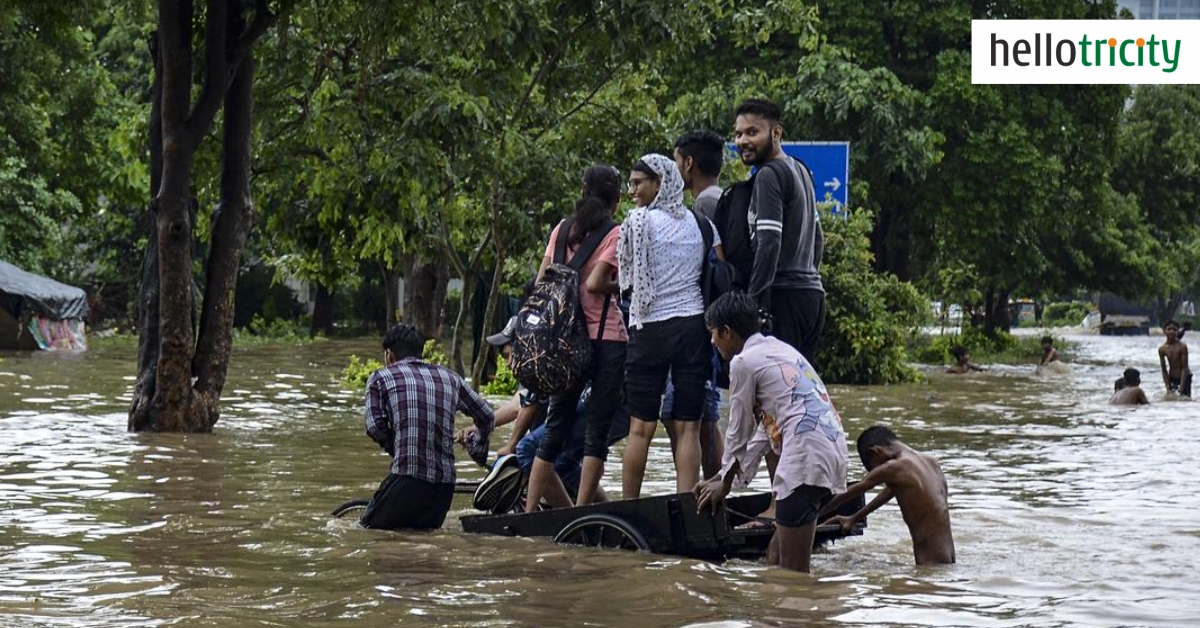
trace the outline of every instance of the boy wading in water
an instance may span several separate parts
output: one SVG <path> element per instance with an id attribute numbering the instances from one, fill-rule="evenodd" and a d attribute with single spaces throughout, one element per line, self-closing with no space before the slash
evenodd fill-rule
<path id="1" fill-rule="evenodd" d="M 757 433 L 764 433 L 779 458 L 771 486 L 775 501 L 775 530 L 768 556 L 769 561 L 791 570 L 808 572 L 818 513 L 834 494 L 845 490 L 848 463 L 846 441 L 839 417 L 819 376 L 799 351 L 783 341 L 760 334 L 757 302 L 743 292 L 732 292 L 717 299 L 706 311 L 706 322 L 714 347 L 730 364 L 730 413 L 721 472 L 694 487 L 699 510 L 709 505 L 714 511 L 731 490 L 736 477 L 748 483 L 755 471 L 746 465 L 755 456 L 752 443 Z"/>
<path id="2" fill-rule="evenodd" d="M 1169 321 L 1163 326 L 1166 341 L 1158 350 L 1163 381 L 1168 392 L 1174 392 L 1187 397 L 1191 396 L 1192 375 L 1188 363 L 1187 345 L 1179 340 L 1180 330 L 1178 324 L 1173 321 Z"/>
<path id="3" fill-rule="evenodd" d="M 825 512 L 832 512 L 845 501 L 852 499 L 881 484 L 886 485 L 874 499 L 861 510 L 850 517 L 840 516 L 831 517 L 828 521 L 840 523 L 845 531 L 851 529 L 855 523 L 895 497 L 912 538 L 916 563 L 920 565 L 955 563 L 955 551 L 948 508 L 948 491 L 946 481 L 938 463 L 934 458 L 916 451 L 901 442 L 889 428 L 874 426 L 864 431 L 857 439 L 856 448 L 863 463 L 868 472 L 862 481 L 854 484 L 825 507 Z"/>

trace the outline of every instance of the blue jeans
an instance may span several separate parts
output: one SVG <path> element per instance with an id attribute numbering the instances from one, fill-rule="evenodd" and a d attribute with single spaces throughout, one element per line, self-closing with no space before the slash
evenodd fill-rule
<path id="1" fill-rule="evenodd" d="M 555 458 L 554 469 L 570 495 L 577 495 L 584 452 L 586 421 L 577 420 L 559 455 Z M 518 443 L 514 453 L 524 474 L 528 477 L 547 426 L 543 423 L 526 434 Z M 608 444 L 610 446 L 626 437 L 629 429 L 629 415 L 621 404 L 615 413 L 609 433 Z M 580 415 L 585 414 L 587 401 L 590 394 L 590 388 L 581 395 L 577 410 Z"/>

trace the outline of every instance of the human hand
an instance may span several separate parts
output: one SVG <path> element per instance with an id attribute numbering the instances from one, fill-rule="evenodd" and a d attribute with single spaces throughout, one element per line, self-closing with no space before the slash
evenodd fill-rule
<path id="1" fill-rule="evenodd" d="M 511 442 L 506 444 L 496 451 L 498 457 L 512 454 L 515 452 L 515 447 Z"/>
<path id="2" fill-rule="evenodd" d="M 851 532 L 854 526 L 855 521 L 852 517 L 836 515 L 825 520 L 821 525 L 832 524 L 836 524 L 840 526 L 843 533 L 847 534 Z"/>
<path id="3" fill-rule="evenodd" d="M 473 426 L 469 426 L 460 429 L 455 433 L 454 442 L 464 447 L 466 447 L 469 441 L 470 434 L 477 433 L 477 428 Z"/>
<path id="4" fill-rule="evenodd" d="M 693 493 L 697 501 L 697 513 L 701 513 L 705 506 L 708 505 L 712 514 L 716 513 L 728 492 L 722 479 L 719 475 L 707 480 L 699 482 L 693 489 Z"/>

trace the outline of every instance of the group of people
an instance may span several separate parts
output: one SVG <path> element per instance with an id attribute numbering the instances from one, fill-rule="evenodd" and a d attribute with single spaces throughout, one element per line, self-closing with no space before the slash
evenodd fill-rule
<path id="1" fill-rule="evenodd" d="M 539 396 L 523 391 L 494 414 L 457 374 L 419 360 L 421 346 L 412 327 L 400 323 L 384 337 L 385 367 L 369 378 L 366 399 L 367 433 L 392 455 L 392 466 L 360 522 L 366 527 L 439 527 L 447 512 L 455 478 L 451 448 L 457 439 L 478 463 L 486 454 L 495 425 L 512 421 L 513 433 L 487 477 L 496 479 L 518 463 L 528 477 L 524 509 L 590 504 L 607 498 L 600 484 L 610 446 L 623 438 L 622 497 L 630 500 L 641 495 L 650 444 L 661 420 L 670 438 L 677 492 L 694 492 L 699 508 L 716 508 L 735 485 L 748 484 L 766 457 L 774 499 L 773 563 L 807 572 L 815 528 L 844 502 L 881 483 L 888 487 L 859 514 L 835 520 L 848 528 L 895 495 L 912 533 L 917 563 L 954 562 L 945 480 L 935 461 L 906 447 L 885 427 L 870 428 L 856 442 L 868 476 L 847 490 L 847 445 L 841 422 L 814 365 L 826 311 L 819 268 L 824 244 L 810 172 L 783 152 L 779 107 L 766 100 L 747 100 L 736 111 L 734 141 L 742 161 L 755 169 L 747 204 L 728 202 L 717 183 L 725 149 L 723 137 L 712 131 L 694 131 L 677 138 L 672 156 L 653 153 L 642 156 L 631 168 L 625 188 L 636 206 L 619 226 L 614 220 L 622 186 L 618 169 L 599 164 L 584 171 L 581 196 L 571 216 L 552 229 L 537 276 L 561 260 L 578 271 L 580 306 L 591 342 L 590 368 L 579 386 L 557 395 Z M 733 268 L 737 288 L 717 297 L 706 286 L 707 269 L 719 260 Z M 718 387 L 728 384 L 729 420 L 725 436 L 716 428 Z M 506 352 L 513 341 L 513 321 L 487 341 Z M 453 433 L 455 411 L 471 416 L 472 427 Z M 684 205 L 684 189 L 691 191 L 693 207 Z"/>
<path id="2" fill-rule="evenodd" d="M 1163 326 L 1165 341 L 1157 351 L 1165 393 L 1191 398 L 1192 374 L 1189 367 L 1187 345 L 1181 340 L 1188 327 L 1182 327 L 1173 320 L 1169 320 Z M 1109 404 L 1120 405 L 1145 405 L 1150 403 L 1144 391 L 1141 387 L 1140 370 L 1128 367 L 1114 383 L 1114 391 Z"/>

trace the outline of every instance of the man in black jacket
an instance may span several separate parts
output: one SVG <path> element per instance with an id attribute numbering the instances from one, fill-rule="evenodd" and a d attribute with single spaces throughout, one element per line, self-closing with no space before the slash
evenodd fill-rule
<path id="1" fill-rule="evenodd" d="M 813 181 L 807 168 L 784 153 L 781 146 L 780 108 L 767 100 L 750 99 L 742 103 L 736 111 L 735 143 L 744 164 L 757 167 L 747 217 L 753 251 L 753 263 L 746 289 L 773 318 L 772 334 L 796 348 L 815 368 L 817 351 L 826 313 L 825 296 L 819 269 L 824 243 L 823 234 L 816 210 Z"/>

